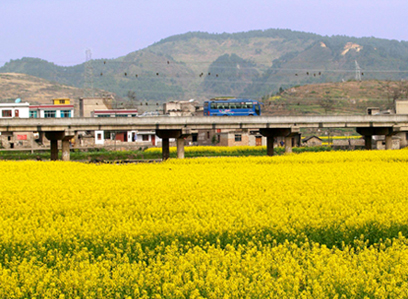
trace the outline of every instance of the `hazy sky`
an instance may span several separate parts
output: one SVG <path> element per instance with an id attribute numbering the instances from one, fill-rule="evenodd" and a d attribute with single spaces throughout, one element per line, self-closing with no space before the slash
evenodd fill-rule
<path id="1" fill-rule="evenodd" d="M 59 65 L 72 65 L 84 62 L 86 48 L 92 49 L 92 58 L 115 58 L 146 47 L 166 37 L 191 31 L 200 31 L 214 33 L 229 33 L 272 28 L 278 28 L 309 32 L 325 35 L 370 36 L 408 41 L 407 19 L 408 15 L 408 0 L 268 0 L 150 0 L 1 0 L 0 11 L 0 66 L 12 59 L 27 57 L 34 57 L 44 59 Z"/>

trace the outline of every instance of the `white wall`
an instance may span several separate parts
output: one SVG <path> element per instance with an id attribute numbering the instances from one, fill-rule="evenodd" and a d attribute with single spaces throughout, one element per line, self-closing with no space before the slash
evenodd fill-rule
<path id="1" fill-rule="evenodd" d="M 15 111 L 18 110 L 19 118 L 29 118 L 29 104 L 27 103 L 22 103 L 20 104 L 16 103 L 12 104 L 6 103 L 1 104 L 0 102 L 0 118 L 14 118 L 15 116 Z M 10 117 L 3 117 L 3 111 L 6 110 L 11 110 L 12 112 L 12 116 Z"/>
<path id="2" fill-rule="evenodd" d="M 95 131 L 95 144 L 102 145 L 104 144 L 104 131 L 102 130 L 97 130 L 99 131 Z"/>

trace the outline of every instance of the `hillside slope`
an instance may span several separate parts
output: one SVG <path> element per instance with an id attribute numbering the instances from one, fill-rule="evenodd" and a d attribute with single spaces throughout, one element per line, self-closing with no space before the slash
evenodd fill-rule
<path id="1" fill-rule="evenodd" d="M 308 85 L 292 87 L 284 90 L 280 93 L 263 97 L 264 109 L 264 114 L 269 115 L 319 115 L 323 114 L 338 115 L 360 115 L 367 114 L 367 107 L 378 107 L 382 111 L 394 109 L 394 100 L 407 100 L 408 92 L 408 82 L 404 81 L 387 81 L 373 80 L 359 81 L 351 80 L 346 82 L 308 84 Z"/>
<path id="2" fill-rule="evenodd" d="M 355 78 L 357 69 L 363 79 L 392 80 L 405 79 L 408 75 L 408 42 L 373 38 L 358 38 L 343 36 L 322 36 L 315 34 L 288 30 L 270 29 L 229 34 L 212 34 L 201 32 L 191 32 L 166 38 L 146 48 L 115 59 L 99 59 L 88 62 L 92 68 L 94 87 L 113 92 L 124 99 L 131 92 L 136 100 L 160 103 L 171 100 L 187 100 L 193 98 L 200 101 L 213 97 L 228 95 L 255 98 L 297 85 L 317 83 L 346 81 Z M 24 73 L 60 83 L 77 87 L 84 87 L 85 63 L 70 67 L 63 67 L 36 58 L 25 58 L 11 61 L 0 68 L 0 72 L 11 72 Z"/>
<path id="3" fill-rule="evenodd" d="M 28 102 L 31 104 L 49 104 L 53 98 L 69 98 L 74 100 L 84 96 L 84 90 L 82 89 L 53 82 L 40 78 L 24 74 L 14 73 L 0 73 L 0 99 L 2 102 L 9 101 L 13 101 L 17 98 L 21 98 L 22 102 Z M 97 90 L 96 95 L 107 94 L 100 90 Z"/>

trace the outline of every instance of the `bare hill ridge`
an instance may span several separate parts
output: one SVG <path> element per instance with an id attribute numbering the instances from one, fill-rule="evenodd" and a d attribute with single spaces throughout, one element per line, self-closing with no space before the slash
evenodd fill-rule
<path id="1" fill-rule="evenodd" d="M 393 110 L 394 106 L 394 100 L 406 100 L 408 95 L 408 81 L 395 81 L 373 80 L 358 81 L 352 80 L 351 81 L 311 84 L 291 87 L 276 94 L 267 95 L 262 98 L 265 105 L 264 113 L 272 115 L 298 115 L 309 114 L 313 115 L 320 114 L 366 114 L 367 107 L 377 107 L 383 110 Z"/>
<path id="2" fill-rule="evenodd" d="M 53 82 L 37 77 L 19 73 L 0 73 L 0 101 L 14 100 L 20 97 L 23 102 L 28 102 L 31 104 L 46 104 L 51 103 L 51 100 L 55 98 L 69 98 L 75 101 L 79 98 L 84 96 L 84 90 L 76 87 L 60 84 L 56 82 Z M 100 95 L 104 92 L 99 90 L 95 94 Z"/>

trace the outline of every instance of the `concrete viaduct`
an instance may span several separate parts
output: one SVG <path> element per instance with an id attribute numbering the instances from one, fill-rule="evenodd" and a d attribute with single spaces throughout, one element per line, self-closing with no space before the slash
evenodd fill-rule
<path id="1" fill-rule="evenodd" d="M 300 133 L 300 128 L 355 128 L 358 133 L 364 136 L 366 149 L 372 149 L 372 135 L 385 135 L 386 149 L 392 149 L 392 135 L 408 131 L 408 115 L 366 115 L 364 116 L 265 116 L 257 117 L 251 116 L 229 117 L 170 117 L 166 116 L 135 118 L 42 118 L 0 119 L 0 132 L 44 132 L 46 137 L 51 141 L 51 160 L 58 160 L 58 140 L 62 140 L 62 160 L 66 161 L 70 160 L 69 141 L 79 131 L 107 130 L 111 131 L 120 130 L 124 131 L 135 130 L 155 130 L 157 136 L 162 138 L 162 157 L 164 161 L 170 157 L 169 138 L 175 138 L 177 142 L 177 158 L 184 158 L 184 137 L 190 134 L 191 130 L 202 129 L 246 129 L 259 130 L 262 135 L 267 137 L 267 155 L 272 156 L 274 152 L 274 137 L 285 137 L 285 152 L 292 152 L 290 139 Z"/>

